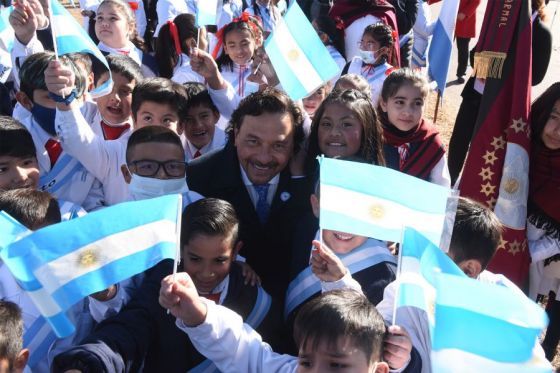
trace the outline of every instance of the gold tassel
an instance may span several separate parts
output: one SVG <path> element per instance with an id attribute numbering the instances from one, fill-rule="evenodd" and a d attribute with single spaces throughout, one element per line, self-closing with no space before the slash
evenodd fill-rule
<path id="1" fill-rule="evenodd" d="M 475 53 L 473 71 L 473 75 L 477 78 L 483 79 L 492 78 L 500 79 L 502 75 L 504 65 L 507 54 L 502 52 L 483 51 Z"/>

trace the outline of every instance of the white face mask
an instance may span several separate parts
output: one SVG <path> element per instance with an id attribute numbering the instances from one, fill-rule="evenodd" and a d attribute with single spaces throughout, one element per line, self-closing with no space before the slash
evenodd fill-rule
<path id="1" fill-rule="evenodd" d="M 369 51 L 361 50 L 360 48 L 359 52 L 361 59 L 367 64 L 374 64 L 378 58 L 375 53 L 379 51 L 379 49 L 376 51 Z"/>
<path id="2" fill-rule="evenodd" d="M 129 190 L 134 200 L 142 200 L 173 194 L 181 194 L 186 193 L 188 189 L 185 178 L 169 179 L 160 179 L 147 177 L 143 177 L 133 173 L 131 173 L 131 181 L 129 185 Z"/>

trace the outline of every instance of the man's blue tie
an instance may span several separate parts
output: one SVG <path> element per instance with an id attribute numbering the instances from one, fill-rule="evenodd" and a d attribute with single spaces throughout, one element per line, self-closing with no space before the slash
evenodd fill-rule
<path id="1" fill-rule="evenodd" d="M 267 198 L 268 194 L 269 184 L 264 184 L 260 185 L 252 185 L 257 193 L 258 197 L 256 205 L 256 212 L 261 223 L 261 224 L 265 224 L 267 220 L 269 215 L 270 209 Z"/>

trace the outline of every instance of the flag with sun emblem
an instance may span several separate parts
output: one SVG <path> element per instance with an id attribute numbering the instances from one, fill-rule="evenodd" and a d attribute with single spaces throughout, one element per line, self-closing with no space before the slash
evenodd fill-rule
<path id="1" fill-rule="evenodd" d="M 73 333 L 75 328 L 65 313 L 69 308 L 83 298 L 144 271 L 166 258 L 175 258 L 178 249 L 180 232 L 181 195 L 168 195 L 157 198 L 114 205 L 78 218 L 42 228 L 21 238 L 12 233 L 20 230 L 10 218 L 0 219 L 0 237 L 7 233 L 14 237 L 14 241 L 1 247 L 0 257 L 22 288 L 29 296 L 50 325 L 58 337 L 65 337 Z"/>
<path id="2" fill-rule="evenodd" d="M 480 38 L 476 48 L 474 72 L 477 78 L 484 79 L 484 87 L 475 127 L 477 131 L 473 136 L 459 186 L 462 195 L 476 200 L 492 208 L 505 227 L 498 250 L 488 267 L 490 271 L 503 274 L 519 286 L 523 287 L 527 278 L 530 259 L 525 231 L 527 214 L 530 131 L 529 117 L 531 84 L 531 25 L 529 9 L 529 3 L 525 1 L 496 0 L 488 2 Z"/>
<path id="3" fill-rule="evenodd" d="M 402 227 L 411 227 L 422 233 L 436 246 L 440 245 L 446 218 L 447 201 L 451 191 L 446 188 L 388 168 L 369 164 L 332 159 L 321 157 L 320 165 L 320 228 L 329 229 L 394 242 L 402 242 Z"/>
<path id="4" fill-rule="evenodd" d="M 298 100 L 308 95 L 339 73 L 339 67 L 331 56 L 307 18 L 295 1 L 287 11 L 265 43 L 265 49 L 272 63 L 284 90 L 293 100 Z"/>

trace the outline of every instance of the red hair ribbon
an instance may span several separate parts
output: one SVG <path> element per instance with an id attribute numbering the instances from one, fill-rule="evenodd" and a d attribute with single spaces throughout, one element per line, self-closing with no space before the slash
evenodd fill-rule
<path id="1" fill-rule="evenodd" d="M 259 18 L 255 16 L 251 16 L 247 11 L 243 11 L 240 17 L 233 18 L 232 23 L 242 22 L 246 23 L 250 27 L 253 32 L 256 42 L 262 33 L 262 27 L 259 27 L 255 22 L 260 22 Z M 218 30 L 215 35 L 217 39 L 217 42 L 212 52 L 213 59 L 216 59 L 223 45 L 223 30 L 230 24 L 228 24 Z"/>
<path id="2" fill-rule="evenodd" d="M 182 52 L 179 37 L 178 30 L 176 24 L 171 20 L 166 22 L 168 23 L 169 28 L 172 40 L 173 40 L 175 46 L 176 54 L 180 56 Z"/>
<path id="3" fill-rule="evenodd" d="M 140 5 L 136 2 L 130 1 L 132 2 L 128 2 L 129 5 L 132 10 L 134 11 L 138 10 L 139 6 Z"/>
<path id="4" fill-rule="evenodd" d="M 396 41 L 399 35 L 398 34 L 396 30 L 392 30 L 391 34 L 394 41 Z"/>
<path id="5" fill-rule="evenodd" d="M 343 35 L 344 38 L 345 34 L 345 26 L 344 22 L 341 17 L 338 16 L 334 18 L 335 24 L 336 29 Z"/>

